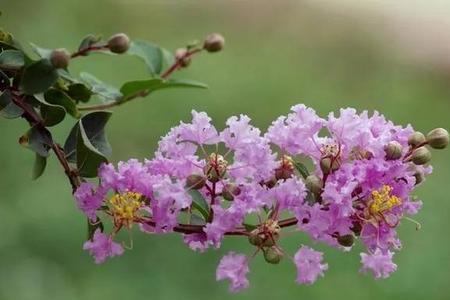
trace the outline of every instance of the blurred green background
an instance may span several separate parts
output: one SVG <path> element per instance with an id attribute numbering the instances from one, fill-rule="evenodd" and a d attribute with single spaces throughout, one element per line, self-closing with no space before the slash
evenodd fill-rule
<path id="1" fill-rule="evenodd" d="M 106 37 L 117 32 L 126 32 L 133 38 L 148 39 L 173 50 L 193 39 L 200 39 L 210 32 L 220 32 L 227 38 L 226 50 L 221 53 L 199 55 L 188 69 L 177 73 L 176 77 L 197 79 L 210 85 L 210 90 L 166 90 L 117 108 L 109 124 L 109 138 L 114 150 L 113 161 L 151 157 L 158 139 L 181 120 L 189 120 L 191 109 L 208 111 L 220 129 L 229 115 L 246 113 L 264 130 L 279 114 L 286 114 L 292 105 L 300 102 L 313 107 L 322 115 L 346 106 L 380 111 L 399 124 L 413 123 L 418 130 L 427 131 L 435 127 L 449 127 L 450 96 L 449 71 L 438 62 L 428 64 L 408 58 L 408 47 L 389 47 L 399 41 L 391 36 L 380 14 L 365 18 L 359 10 L 348 7 L 336 10 L 308 1 L 183 1 L 105 0 L 91 1 L 69 0 L 1 0 L 0 8 L 3 12 L 0 25 L 15 34 L 24 44 L 29 41 L 48 48 L 65 47 L 73 50 L 86 33 L 99 33 Z M 12 121 L 0 120 L 1 143 L 0 148 L 0 299 L 337 299 L 450 299 L 450 271 L 449 196 L 450 160 L 449 151 L 435 152 L 433 157 L 434 173 L 416 194 L 424 200 L 424 208 L 416 218 L 424 225 L 417 233 L 413 224 L 405 222 L 398 228 L 405 248 L 394 258 L 400 269 L 388 279 L 379 281 L 359 273 L 359 247 L 350 253 L 342 253 L 319 245 L 330 267 L 325 276 L 312 286 L 295 285 L 295 267 L 287 260 L 277 266 L 267 265 L 260 256 L 251 262 L 250 288 L 237 295 L 228 294 L 226 282 L 215 282 L 215 268 L 222 255 L 231 249 L 250 254 L 252 249 L 244 239 L 228 238 L 220 250 L 197 254 L 185 247 L 179 236 L 147 236 L 135 234 L 135 249 L 98 267 L 81 248 L 85 238 L 85 220 L 74 204 L 67 181 L 58 164 L 52 159 L 44 176 L 35 182 L 29 179 L 34 155 L 17 144 L 18 137 L 28 128 L 24 121 L 19 119 Z M 73 74 L 85 69 L 104 80 L 118 85 L 125 80 L 146 78 L 145 66 L 136 58 L 95 55 L 77 60 L 71 67 Z M 301 243 L 312 244 L 298 233 L 282 240 L 284 246 L 292 255 Z M 62 125 L 54 129 L 57 140 L 62 141 L 75 120 L 67 118 Z"/>

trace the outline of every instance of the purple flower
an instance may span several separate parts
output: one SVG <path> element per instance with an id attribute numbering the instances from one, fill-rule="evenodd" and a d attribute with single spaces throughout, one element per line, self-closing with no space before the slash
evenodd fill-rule
<path id="1" fill-rule="evenodd" d="M 95 263 L 100 264 L 102 263 L 109 257 L 119 256 L 123 254 L 124 250 L 120 244 L 114 242 L 111 237 L 102 233 L 100 229 L 97 229 L 95 232 L 92 240 L 89 240 L 84 243 L 83 248 L 84 250 L 88 250 L 90 254 L 94 257 Z"/>
<path id="2" fill-rule="evenodd" d="M 226 279 L 230 280 L 230 284 L 229 288 L 231 292 L 237 292 L 248 287 L 249 286 L 249 282 L 246 276 L 249 271 L 248 263 L 248 259 L 245 255 L 241 254 L 237 254 L 233 252 L 230 252 L 222 258 L 217 268 L 216 275 L 216 280 L 222 280 Z"/>
<path id="3" fill-rule="evenodd" d="M 211 118 L 204 112 L 197 112 L 194 110 L 191 111 L 193 118 L 192 123 L 184 124 L 183 122 L 180 126 L 179 136 L 182 141 L 189 141 L 194 142 L 198 144 L 216 144 L 219 140 L 219 136 L 217 131 L 211 123 Z"/>
<path id="4" fill-rule="evenodd" d="M 74 194 L 77 204 L 78 208 L 85 213 L 87 217 L 93 221 L 97 220 L 96 212 L 102 205 L 105 194 L 101 189 L 95 190 L 93 184 L 87 182 L 83 182 L 78 188 Z"/>
<path id="5" fill-rule="evenodd" d="M 376 279 L 389 277 L 389 275 L 397 269 L 397 265 L 392 262 L 393 252 L 388 250 L 383 253 L 380 249 L 376 249 L 373 254 L 360 253 L 362 266 L 361 271 L 364 272 L 371 270 Z"/>
<path id="6" fill-rule="evenodd" d="M 294 262 L 297 268 L 297 283 L 302 284 L 311 284 L 315 282 L 319 278 L 317 277 L 323 276 L 323 272 L 328 269 L 328 264 L 322 264 L 323 254 L 320 252 L 314 250 L 307 246 L 302 246 L 297 252 L 294 257 Z"/>

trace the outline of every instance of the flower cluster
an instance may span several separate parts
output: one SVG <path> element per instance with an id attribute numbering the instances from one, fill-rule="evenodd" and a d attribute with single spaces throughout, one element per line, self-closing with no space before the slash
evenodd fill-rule
<path id="1" fill-rule="evenodd" d="M 218 266 L 216 280 L 229 279 L 231 292 L 235 292 L 249 286 L 248 277 L 250 259 L 260 252 L 268 263 L 277 264 L 287 255 L 278 242 L 283 236 L 283 228 L 292 226 L 310 236 L 313 241 L 325 243 L 340 250 L 349 251 L 358 239 L 365 247 L 367 253 L 361 253 L 362 272 L 371 271 L 376 278 L 387 278 L 397 267 L 392 260 L 394 253 L 402 247 L 395 230 L 402 220 L 412 220 L 404 215 L 416 215 L 423 203 L 411 196 L 412 191 L 432 170 L 427 164 L 431 156 L 428 148 L 443 149 L 448 143 L 448 132 L 440 128 L 433 130 L 426 136 L 412 129 L 395 125 L 377 112 L 371 115 L 365 111 L 359 114 L 352 108 L 342 109 L 337 116 L 331 112 L 327 118 L 320 118 L 313 109 L 297 104 L 289 114 L 274 121 L 265 134 L 250 124 L 250 118 L 244 115 L 228 118 L 225 129 L 218 131 L 212 124 L 206 113 L 192 111 L 192 122 L 179 124 L 163 137 L 153 158 L 142 162 L 133 159 L 118 164 L 117 168 L 110 164 L 105 164 L 98 170 L 99 184 L 83 183 L 75 194 L 78 205 L 94 226 L 106 218 L 112 220 L 112 229 L 108 235 L 98 228 L 84 247 L 94 256 L 97 263 L 101 263 L 109 256 L 121 255 L 124 251 L 122 244 L 113 241 L 120 229 L 130 230 L 134 225 L 147 234 L 182 233 L 184 242 L 192 249 L 200 252 L 220 246 L 225 235 L 237 235 L 247 237 L 254 250 L 249 256 L 232 252 L 223 257 Z M 323 254 L 303 244 L 292 259 L 297 268 L 297 283 L 312 284 L 329 268 L 323 261 Z"/>

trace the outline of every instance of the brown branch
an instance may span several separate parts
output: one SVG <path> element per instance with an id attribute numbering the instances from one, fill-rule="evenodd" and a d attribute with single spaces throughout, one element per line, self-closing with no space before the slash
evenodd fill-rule
<path id="1" fill-rule="evenodd" d="M 107 45 L 104 45 L 100 46 L 92 46 L 84 48 L 75 52 L 71 54 L 71 58 L 75 58 L 81 56 L 85 56 L 90 52 L 94 51 L 98 51 L 107 50 L 108 48 L 108 46 Z"/>

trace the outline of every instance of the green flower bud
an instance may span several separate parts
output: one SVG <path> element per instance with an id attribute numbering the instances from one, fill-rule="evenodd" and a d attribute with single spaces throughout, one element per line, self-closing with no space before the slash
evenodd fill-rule
<path id="1" fill-rule="evenodd" d="M 385 155 L 386 160 L 396 160 L 402 157 L 402 147 L 400 143 L 396 141 L 391 141 L 386 145 L 385 149 L 386 157 Z"/>
<path id="2" fill-rule="evenodd" d="M 258 229 L 253 229 L 255 230 L 251 231 L 248 237 L 248 239 L 250 243 L 251 244 L 259 247 L 260 246 L 262 245 L 264 239 L 261 235 Z"/>
<path id="3" fill-rule="evenodd" d="M 179 60 L 179 65 L 184 68 L 185 67 L 189 66 L 189 65 L 191 62 L 191 58 L 189 57 L 185 57 L 187 53 L 187 49 L 183 48 L 182 48 L 175 50 L 175 58 L 178 62 Z"/>
<path id="4" fill-rule="evenodd" d="M 204 176 L 196 174 L 191 174 L 193 175 L 189 175 L 186 180 L 186 187 L 189 188 L 197 190 L 202 188 L 204 187 L 206 182 L 206 178 Z"/>
<path id="5" fill-rule="evenodd" d="M 305 184 L 308 190 L 317 195 L 318 194 L 322 191 L 323 183 L 321 179 L 317 176 L 315 175 L 311 175 L 307 177 L 305 181 Z"/>
<path id="6" fill-rule="evenodd" d="M 415 132 L 409 136 L 408 140 L 408 144 L 414 147 L 425 142 L 426 140 L 426 139 L 423 133 L 417 131 Z"/>
<path id="7" fill-rule="evenodd" d="M 56 49 L 51 52 L 50 57 L 50 61 L 54 68 L 59 69 L 65 69 L 68 67 L 71 57 L 70 53 L 65 49 L 63 48 L 59 48 L 61 49 Z"/>
<path id="8" fill-rule="evenodd" d="M 225 42 L 225 40 L 223 36 L 217 33 L 214 33 L 207 36 L 204 42 L 203 48 L 207 51 L 210 52 L 217 52 L 222 50 L 224 46 Z"/>
<path id="9" fill-rule="evenodd" d="M 129 49 L 130 45 L 130 40 L 128 36 L 126 34 L 122 33 L 118 33 L 110 37 L 107 43 L 107 45 L 110 51 L 117 54 L 121 54 L 126 52 Z"/>
<path id="10" fill-rule="evenodd" d="M 346 235 L 338 236 L 337 239 L 338 243 L 343 246 L 346 247 L 351 247 L 354 243 L 354 235 L 352 234 L 348 234 Z"/>
<path id="11" fill-rule="evenodd" d="M 339 164 L 337 160 L 336 159 L 334 160 L 330 157 L 325 157 L 321 159 L 320 164 L 321 169 L 324 174 L 328 174 L 332 172 L 330 171 L 337 171 L 335 170 L 339 169 Z"/>
<path id="12" fill-rule="evenodd" d="M 437 149 L 443 149 L 447 147 L 449 143 L 449 135 L 448 131 L 442 128 L 435 128 L 428 133 L 426 139 L 428 143 L 432 148 Z"/>
<path id="13" fill-rule="evenodd" d="M 412 159 L 413 163 L 417 165 L 421 165 L 425 164 L 431 160 L 431 152 L 425 147 L 421 147 L 419 148 L 414 150 L 412 154 Z"/>
<path id="14" fill-rule="evenodd" d="M 234 200 L 234 196 L 236 196 L 240 194 L 241 193 L 241 189 L 235 184 L 229 183 L 225 185 L 222 191 L 222 195 L 225 200 L 232 201 Z"/>
<path id="15" fill-rule="evenodd" d="M 264 258 L 266 261 L 267 262 L 273 264 L 278 264 L 281 260 L 283 256 L 281 252 L 275 247 L 272 247 L 264 249 Z"/>
<path id="16" fill-rule="evenodd" d="M 271 236 L 265 236 L 265 239 L 263 241 L 262 246 L 269 247 L 271 247 L 275 245 L 279 238 L 279 233 L 277 232 L 272 232 Z"/>

